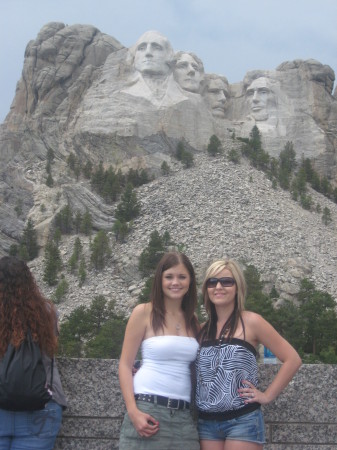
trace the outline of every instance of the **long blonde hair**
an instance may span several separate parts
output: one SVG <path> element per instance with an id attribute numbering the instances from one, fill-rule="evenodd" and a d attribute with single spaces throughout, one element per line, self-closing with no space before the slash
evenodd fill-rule
<path id="1" fill-rule="evenodd" d="M 207 286 L 207 280 L 215 276 L 225 268 L 231 272 L 236 284 L 236 291 L 234 311 L 225 324 L 221 331 L 220 336 L 227 330 L 228 332 L 228 339 L 232 338 L 236 330 L 239 321 L 241 321 L 244 331 L 244 325 L 242 319 L 242 310 L 243 312 L 246 296 L 246 284 L 242 269 L 237 261 L 230 259 L 224 259 L 213 262 L 206 271 L 202 289 L 204 305 L 208 315 L 208 319 L 204 325 L 199 335 L 200 342 L 216 338 L 217 324 L 218 319 L 215 307 L 209 298 Z"/>

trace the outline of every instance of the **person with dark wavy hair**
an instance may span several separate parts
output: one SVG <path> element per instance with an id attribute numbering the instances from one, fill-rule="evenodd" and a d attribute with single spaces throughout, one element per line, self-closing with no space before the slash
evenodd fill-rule
<path id="1" fill-rule="evenodd" d="M 135 307 L 127 324 L 119 367 L 120 384 L 127 410 L 121 430 L 119 450 L 139 450 L 178 449 L 199 450 L 199 440 L 197 430 L 190 411 L 191 391 L 191 378 L 190 365 L 195 359 L 198 347 L 196 338 L 199 328 L 195 312 L 197 302 L 196 281 L 193 267 L 186 255 L 176 252 L 171 252 L 164 255 L 158 264 L 155 273 L 149 303 L 140 304 Z M 140 346 L 142 351 L 142 365 L 133 377 L 133 366 Z"/>
<path id="2" fill-rule="evenodd" d="M 46 405 L 44 409 L 35 411 L 11 411 L 0 409 L 0 450 L 8 450 L 24 449 L 29 450 L 53 450 L 56 437 L 61 425 L 62 411 L 66 406 L 66 401 L 56 363 L 53 359 L 57 349 L 57 314 L 53 304 L 42 295 L 30 270 L 25 262 L 13 256 L 5 256 L 0 259 L 0 359 L 4 355 L 10 343 L 17 349 L 24 340 L 29 329 L 33 340 L 37 342 L 41 350 L 48 383 L 52 380 L 52 399 Z M 53 368 L 53 376 L 50 375 Z"/>

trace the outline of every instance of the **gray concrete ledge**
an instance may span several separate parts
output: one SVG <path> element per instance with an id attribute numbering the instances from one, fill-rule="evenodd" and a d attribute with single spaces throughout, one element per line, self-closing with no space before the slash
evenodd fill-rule
<path id="1" fill-rule="evenodd" d="M 57 362 L 69 406 L 64 413 L 62 427 L 54 450 L 104 450 L 118 449 L 119 431 L 125 410 L 122 396 L 119 389 L 117 360 L 82 359 L 59 358 Z M 303 365 L 293 380 L 282 394 L 271 404 L 263 407 L 266 426 L 267 442 L 264 450 L 337 450 L 337 365 Z M 262 388 L 268 385 L 278 369 L 278 365 L 265 365 L 260 366 L 260 383 Z"/>

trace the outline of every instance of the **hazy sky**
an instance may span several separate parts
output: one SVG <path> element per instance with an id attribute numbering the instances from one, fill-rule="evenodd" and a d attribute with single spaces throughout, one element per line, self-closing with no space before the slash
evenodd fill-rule
<path id="1" fill-rule="evenodd" d="M 315 59 L 330 66 L 337 73 L 337 0 L 118 0 L 0 0 L 0 123 L 4 121 L 14 97 L 16 83 L 20 79 L 23 65 L 25 48 L 28 42 L 35 39 L 42 26 L 50 22 L 61 22 L 68 25 L 79 24 L 89 24 L 114 37 L 127 47 L 132 46 L 144 31 L 157 30 L 167 36 L 175 50 L 193 51 L 202 59 L 206 72 L 225 75 L 231 83 L 240 82 L 247 71 L 257 69 L 274 69 L 282 62 L 297 59 Z"/>

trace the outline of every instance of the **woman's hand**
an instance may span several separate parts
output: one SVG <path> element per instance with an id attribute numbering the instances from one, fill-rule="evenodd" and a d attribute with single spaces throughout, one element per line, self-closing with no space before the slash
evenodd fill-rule
<path id="1" fill-rule="evenodd" d="M 137 432 L 141 437 L 150 437 L 158 432 L 159 428 L 159 422 L 157 421 L 150 415 L 141 411 L 137 408 L 133 413 L 128 412 L 131 422 L 132 420 L 133 425 Z"/>
<path id="2" fill-rule="evenodd" d="M 239 388 L 238 391 L 241 397 L 245 399 L 245 404 L 253 403 L 257 402 L 261 404 L 266 404 L 270 402 L 265 394 L 265 393 L 257 389 L 252 383 L 247 380 L 243 380 L 243 384 L 249 386 L 247 387 Z"/>

